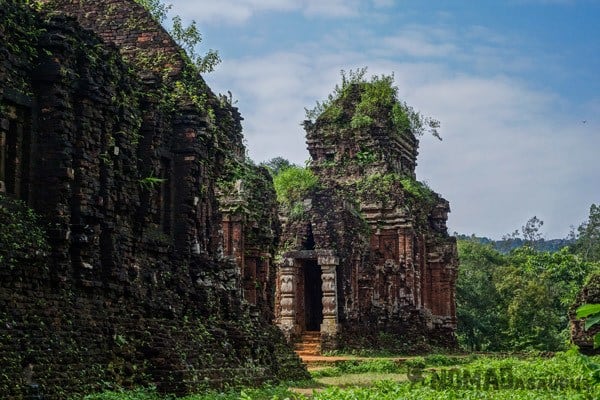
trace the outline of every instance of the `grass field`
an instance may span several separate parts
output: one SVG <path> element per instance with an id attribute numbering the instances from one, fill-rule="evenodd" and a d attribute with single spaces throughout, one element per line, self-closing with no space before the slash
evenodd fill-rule
<path id="1" fill-rule="evenodd" d="M 342 361 L 327 367 L 310 368 L 312 380 L 265 386 L 260 388 L 240 388 L 222 392 L 211 392 L 187 396 L 184 400 L 231 400 L 235 399 L 294 400 L 312 399 L 319 400 L 347 399 L 358 400 L 374 400 L 421 399 L 425 400 L 450 399 L 480 399 L 517 400 L 546 399 L 583 400 L 600 399 L 600 379 L 598 367 L 600 357 L 584 357 L 573 351 L 558 354 L 551 358 L 535 356 L 525 357 L 484 356 L 452 357 L 441 355 L 411 358 L 401 363 L 394 359 L 375 359 Z M 141 389 L 134 391 L 108 392 L 86 396 L 85 400 L 162 400 L 170 398 L 149 389 Z"/>

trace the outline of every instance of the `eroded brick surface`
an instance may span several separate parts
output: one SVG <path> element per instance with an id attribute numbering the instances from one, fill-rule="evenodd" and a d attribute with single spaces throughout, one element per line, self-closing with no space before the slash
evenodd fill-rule
<path id="1" fill-rule="evenodd" d="M 446 225 L 449 203 L 440 196 L 414 181 L 418 141 L 411 132 L 399 133 L 393 129 L 385 111 L 369 127 L 353 128 L 349 122 L 360 93 L 358 85 L 334 105 L 340 108 L 339 116 L 332 120 L 323 115 L 314 122 L 305 121 L 308 149 L 312 158 L 310 169 L 319 177 L 320 187 L 312 191 L 304 201 L 302 215 L 287 213 L 285 219 L 281 252 L 283 260 L 279 266 L 276 316 L 278 324 L 291 340 L 305 331 L 321 330 L 322 348 L 384 348 L 400 351 L 424 351 L 432 346 L 455 347 L 456 343 L 455 283 L 458 263 L 455 239 L 448 236 Z M 322 312 L 322 325 L 311 323 L 315 313 Z M 319 271 L 316 275 L 309 272 L 315 269 Z"/>
<path id="2" fill-rule="evenodd" d="M 191 74 L 182 57 L 157 57 L 157 51 L 180 54 L 167 34 L 133 1 L 51 1 L 55 14 L 35 14 L 18 0 L 6 0 L 0 8 L 0 124 L 5 162 L 2 176 L 5 196 L 23 199 L 41 215 L 52 251 L 0 266 L 0 398 L 22 398 L 39 393 L 52 400 L 116 386 L 156 385 L 163 391 L 183 393 L 210 386 L 307 376 L 305 371 L 277 329 L 257 309 L 242 301 L 242 276 L 236 264 L 223 256 L 221 220 L 214 186 L 229 158 L 243 153 L 240 116 L 236 109 L 212 93 L 199 76 Z"/>

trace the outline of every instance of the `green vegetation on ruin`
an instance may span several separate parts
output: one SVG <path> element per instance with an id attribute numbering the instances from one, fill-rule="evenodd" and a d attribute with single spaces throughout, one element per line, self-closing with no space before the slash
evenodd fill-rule
<path id="1" fill-rule="evenodd" d="M 439 201 L 439 196 L 428 187 L 425 183 L 418 181 L 411 177 L 402 175 L 397 173 L 388 173 L 384 174 L 378 173 L 374 173 L 363 178 L 356 182 L 356 194 L 362 199 L 380 202 L 385 205 L 389 203 L 399 190 L 403 190 L 408 196 L 407 201 L 417 209 L 423 209 L 428 211 Z"/>
<path id="2" fill-rule="evenodd" d="M 17 262 L 30 261 L 43 257 L 48 252 L 50 248 L 47 242 L 45 230 L 42 228 L 39 216 L 22 201 L 13 199 L 0 193 L 0 244 L 0 266 L 5 267 L 13 267 Z"/>
<path id="3" fill-rule="evenodd" d="M 394 130 L 400 137 L 408 135 L 420 136 L 429 131 L 434 136 L 440 138 L 438 130 L 440 126 L 439 121 L 423 115 L 398 99 L 398 87 L 394 86 L 394 75 L 386 75 L 366 77 L 367 67 L 347 72 L 341 71 L 342 82 L 336 86 L 327 99 L 321 102 L 317 101 L 314 108 L 306 109 L 306 120 L 313 123 L 319 120 L 326 120 L 356 129 L 363 129 L 373 126 L 377 123 L 391 123 Z M 354 107 L 348 116 L 343 106 L 348 101 L 353 101 Z"/>
<path id="4" fill-rule="evenodd" d="M 198 54 L 196 49 L 202 41 L 202 36 L 195 21 L 191 21 L 188 26 L 184 26 L 181 17 L 177 15 L 172 18 L 169 33 L 171 36 L 184 51 L 200 73 L 212 72 L 216 66 L 221 62 L 221 60 L 216 50 L 211 49 L 204 55 Z M 162 24 L 167 21 L 168 13 L 172 6 L 167 3 L 163 3 L 162 0 L 133 0 L 146 8 L 151 14 L 155 20 Z"/>
<path id="5" fill-rule="evenodd" d="M 301 202 L 310 191 L 318 186 L 318 179 L 310 169 L 308 168 L 292 165 L 280 171 L 274 177 L 274 184 L 277 195 L 277 200 L 282 204 L 288 207 L 292 207 L 299 202 Z"/>

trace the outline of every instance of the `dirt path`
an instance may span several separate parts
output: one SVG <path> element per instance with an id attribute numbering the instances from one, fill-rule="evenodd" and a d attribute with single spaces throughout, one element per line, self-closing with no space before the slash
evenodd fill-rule
<path id="1" fill-rule="evenodd" d="M 397 363 L 401 363 L 405 361 L 411 357 L 370 357 L 348 356 L 314 356 L 302 355 L 301 358 L 304 363 L 310 368 L 311 366 L 335 364 L 336 362 L 345 361 L 356 361 L 379 360 L 391 360 Z"/>

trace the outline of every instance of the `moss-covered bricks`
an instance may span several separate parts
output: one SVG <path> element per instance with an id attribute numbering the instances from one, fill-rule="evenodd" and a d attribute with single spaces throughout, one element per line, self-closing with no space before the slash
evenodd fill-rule
<path id="1" fill-rule="evenodd" d="M 46 398 L 59 399 L 111 386 L 156 385 L 163 391 L 181 393 L 212 386 L 305 376 L 306 372 L 288 347 L 279 331 L 241 299 L 240 271 L 234 263 L 222 257 L 221 221 L 214 187 L 229 156 L 243 153 L 239 112 L 213 94 L 177 50 L 166 75 L 164 65 L 155 62 L 156 70 L 132 63 L 131 54 L 138 54 L 137 45 L 163 47 L 169 36 L 133 1 L 75 1 L 51 2 L 52 12 L 37 14 L 18 0 L 0 0 L 0 131 L 8 168 L 3 169 L 4 196 L 24 199 L 40 216 L 46 231 L 49 252 L 1 263 L 0 272 L 0 398 L 24 398 L 39 390 Z M 122 15 L 138 16 L 142 35 L 132 36 L 135 26 L 111 22 L 117 4 Z M 86 18 L 99 26 L 86 26 Z"/>

